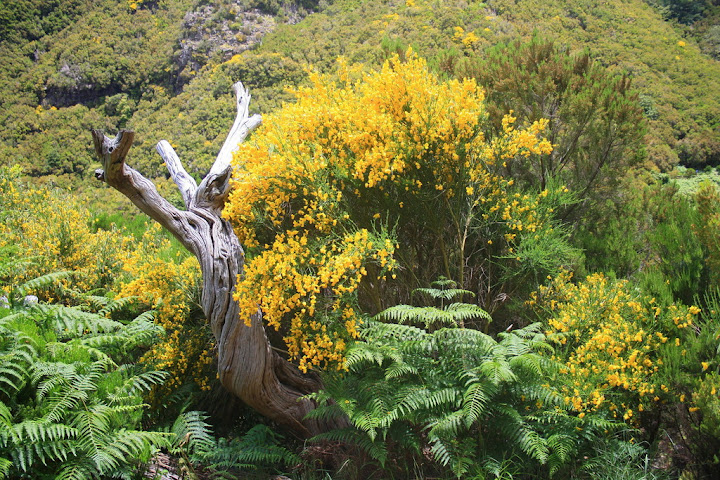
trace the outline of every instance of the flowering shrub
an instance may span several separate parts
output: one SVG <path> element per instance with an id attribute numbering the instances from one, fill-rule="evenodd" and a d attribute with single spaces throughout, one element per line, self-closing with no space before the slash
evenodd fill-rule
<path id="1" fill-rule="evenodd" d="M 155 311 L 155 321 L 164 327 L 166 334 L 162 340 L 154 344 L 142 357 L 141 361 L 150 364 L 153 368 L 166 371 L 170 374 L 165 383 L 155 388 L 155 398 L 161 398 L 163 393 L 170 392 L 189 382 L 194 383 L 203 390 L 209 390 L 212 380 L 216 378 L 213 362 L 213 346 L 210 333 L 199 305 L 201 273 L 197 259 L 192 256 L 181 257 L 179 252 L 169 258 L 163 258 L 163 253 L 170 251 L 170 242 L 159 235 L 160 226 L 155 224 L 144 234 L 141 244 L 123 266 L 130 278 L 123 284 L 118 295 L 119 298 L 136 297 L 142 305 Z"/>
<path id="2" fill-rule="evenodd" d="M 95 231 L 91 214 L 77 198 L 60 191 L 40 188 L 16 187 L 19 169 L 0 171 L 0 247 L 5 255 L 11 251 L 14 258 L 9 268 L 0 269 L 3 293 L 10 294 L 13 287 L 39 276 L 58 271 L 71 270 L 74 275 L 58 280 L 59 288 L 31 292 L 50 302 L 64 293 L 79 292 L 83 294 L 98 289 L 105 291 L 119 289 L 116 299 L 135 296 L 143 307 L 155 310 L 156 321 L 166 330 L 166 338 L 150 347 L 141 360 L 170 373 L 169 379 L 155 390 L 171 391 L 188 382 L 193 382 L 206 391 L 215 375 L 210 335 L 198 307 L 200 270 L 195 257 L 168 257 L 170 242 L 159 234 L 160 227 L 156 225 L 147 230 L 140 241 L 118 229 Z M 62 300 L 75 301 L 83 296 L 71 296 Z"/>
<path id="3" fill-rule="evenodd" d="M 442 82 L 428 71 L 425 62 L 409 52 L 404 63 L 396 55 L 378 71 L 363 73 L 363 67 L 341 63 L 336 80 L 312 73 L 310 86 L 296 90 L 297 102 L 268 117 L 251 141 L 241 145 L 235 157 L 234 186 L 223 214 L 233 222 L 240 240 L 249 249 L 245 275 L 239 279 L 235 296 L 241 307 L 241 315 L 248 320 L 260 304 L 266 323 L 283 331 L 290 356 L 298 360 L 302 371 L 313 366 L 340 365 L 347 340 L 355 337 L 361 307 L 378 311 L 396 295 L 407 294 L 416 283 L 427 283 L 441 275 L 458 280 L 461 286 L 482 273 L 465 269 L 471 255 L 480 263 L 494 256 L 506 256 L 508 262 L 522 263 L 530 249 L 523 248 L 525 239 L 553 236 L 550 202 L 558 191 L 530 193 L 514 190 L 513 181 L 496 173 L 501 164 L 515 157 L 548 154 L 552 145 L 539 137 L 546 123 L 538 120 L 526 129 L 515 129 L 512 115 L 505 116 L 503 134 L 489 140 L 483 133 L 485 114 L 483 90 L 472 80 Z M 393 239 L 402 238 L 402 246 Z"/>
<path id="4" fill-rule="evenodd" d="M 720 375 L 716 372 L 712 372 L 701 379 L 695 392 L 693 392 L 693 401 L 698 407 L 690 407 L 691 411 L 696 410 L 700 410 L 702 414 L 702 423 L 698 426 L 702 432 L 710 436 L 716 440 L 720 438 Z"/>
<path id="5" fill-rule="evenodd" d="M 684 401 L 684 395 L 676 395 L 664 381 L 663 368 L 675 355 L 685 356 L 684 330 L 694 325 L 700 308 L 674 305 L 664 307 L 657 305 L 654 298 L 645 298 L 629 289 L 627 280 L 614 281 L 601 274 L 593 274 L 576 284 L 570 282 L 570 274 L 564 274 L 553 279 L 549 286 L 540 288 L 529 301 L 531 305 L 542 306 L 549 314 L 547 335 L 557 344 L 555 358 L 565 364 L 560 373 L 567 379 L 563 389 L 566 401 L 583 417 L 587 412 L 603 411 L 634 424 L 635 412 L 642 412 L 655 403 L 677 399 Z"/>
<path id="6" fill-rule="evenodd" d="M 5 291 L 28 280 L 53 272 L 73 270 L 74 275 L 60 281 L 62 287 L 82 292 L 86 292 L 111 286 L 130 250 L 132 238 L 116 230 L 94 230 L 92 216 L 81 200 L 63 191 L 24 185 L 18 180 L 20 168 L 11 168 L 0 171 L 0 248 L 12 252 L 16 262 L 13 268 L 1 273 Z M 49 300 L 51 295 L 61 295 L 60 291 L 56 289 L 52 291 L 32 292 Z"/>

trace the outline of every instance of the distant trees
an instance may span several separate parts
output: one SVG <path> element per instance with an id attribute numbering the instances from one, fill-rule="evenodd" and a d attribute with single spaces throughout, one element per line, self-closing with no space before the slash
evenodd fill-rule
<path id="1" fill-rule="evenodd" d="M 705 10 L 713 4 L 712 0 L 646 0 L 650 4 L 658 6 L 663 12 L 666 17 L 674 19 L 683 24 L 690 24 L 699 19 Z"/>

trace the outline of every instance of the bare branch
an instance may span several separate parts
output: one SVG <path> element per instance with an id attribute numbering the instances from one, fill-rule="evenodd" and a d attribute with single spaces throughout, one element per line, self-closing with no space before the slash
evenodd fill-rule
<path id="1" fill-rule="evenodd" d="M 137 171 L 125 164 L 125 158 L 132 144 L 135 132 L 123 130 L 114 138 L 107 137 L 101 130 L 91 130 L 96 154 L 103 167 L 95 172 L 96 177 L 111 186 L 130 199 L 139 209 L 159 223 L 174 235 L 192 252 L 196 252 L 198 248 L 187 233 L 188 227 L 187 213 L 179 210 L 159 194 L 153 182 L 145 177 Z"/>
<path id="2" fill-rule="evenodd" d="M 207 177 L 214 175 L 221 175 L 231 163 L 233 153 L 252 130 L 261 124 L 262 119 L 260 115 L 249 116 L 249 106 L 251 95 L 241 82 L 237 82 L 232 86 L 236 94 L 237 114 L 233 125 Z"/>
<path id="3" fill-rule="evenodd" d="M 180 191 L 186 207 L 189 209 L 198 187 L 196 182 L 185 170 L 177 154 L 171 145 L 165 140 L 161 140 L 156 146 L 157 151 L 163 159 L 172 178 Z"/>

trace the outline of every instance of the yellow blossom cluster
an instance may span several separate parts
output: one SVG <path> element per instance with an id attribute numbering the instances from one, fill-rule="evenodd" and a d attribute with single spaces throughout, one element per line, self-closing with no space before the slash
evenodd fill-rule
<path id="1" fill-rule="evenodd" d="M 145 2 L 145 0 L 127 0 L 128 8 L 133 12 L 137 10 L 142 7 Z"/>
<path id="2" fill-rule="evenodd" d="M 658 372 L 662 369 L 668 349 L 680 349 L 682 345 L 679 329 L 691 325 L 700 310 L 695 307 L 670 306 L 665 308 L 657 305 L 655 299 L 642 298 L 628 287 L 627 280 L 614 281 L 601 274 L 593 274 L 577 284 L 570 282 L 571 274 L 565 273 L 553 279 L 550 284 L 533 293 L 529 304 L 546 310 L 549 314 L 547 335 L 558 345 L 555 358 L 563 364 L 560 372 L 567 381 L 562 388 L 566 402 L 579 412 L 606 411 L 614 417 L 633 423 L 635 413 L 645 411 L 649 404 L 669 399 L 669 387 L 663 383 Z M 671 340 L 665 326 L 673 324 L 678 336 Z"/>
<path id="3" fill-rule="evenodd" d="M 512 182 L 493 172 L 494 164 L 509 156 L 501 149 L 510 148 L 519 156 L 547 150 L 539 134 L 542 122 L 526 130 L 508 131 L 501 142 L 487 142 L 483 133 L 485 114 L 483 90 L 472 80 L 441 81 L 410 51 L 403 62 L 397 56 L 384 64 L 380 71 L 364 72 L 363 67 L 342 62 L 335 78 L 311 73 L 311 85 L 295 92 L 298 101 L 269 116 L 250 141 L 241 145 L 235 155 L 233 187 L 224 211 L 248 251 L 245 276 L 239 279 L 236 295 L 245 319 L 260 306 L 266 323 L 282 331 L 290 354 L 304 368 L 339 363 L 360 319 L 355 298 L 360 285 L 367 279 L 380 282 L 395 266 L 397 245 L 388 231 L 405 228 L 407 216 L 434 214 L 446 222 L 453 218 L 430 205 L 467 210 L 468 204 L 492 211 L 488 217 L 507 226 L 508 232 L 537 228 L 533 214 L 537 196 L 509 195 Z"/>
<path id="4" fill-rule="evenodd" d="M 480 38 L 472 31 L 466 32 L 464 28 L 457 25 L 454 29 L 453 40 L 457 42 L 461 43 L 466 47 L 471 47 L 479 42 Z"/>
<path id="5" fill-rule="evenodd" d="M 394 267 L 393 255 L 395 246 L 391 239 L 372 235 L 365 229 L 361 229 L 318 247 L 318 240 L 300 234 L 295 230 L 278 235 L 272 247 L 264 251 L 248 263 L 244 277 L 237 284 L 235 296 L 240 305 L 241 316 L 248 322 L 259 305 L 267 324 L 279 330 L 284 319 L 290 317 L 290 328 L 285 340 L 291 357 L 298 359 L 301 370 L 306 371 L 309 366 L 341 365 L 347 337 L 356 338 L 359 315 L 352 303 L 347 300 L 357 289 L 362 279 L 368 274 L 365 264 L 370 259 L 383 270 Z M 306 320 L 330 315 L 343 317 L 339 329 L 329 325 Z"/>
<path id="6" fill-rule="evenodd" d="M 141 360 L 150 364 L 157 369 L 167 371 L 170 375 L 169 379 L 153 393 L 158 397 L 174 390 L 188 382 L 193 382 L 206 391 L 216 376 L 213 364 L 213 345 L 210 333 L 200 309 L 199 302 L 201 274 L 197 260 L 191 256 L 183 258 L 178 254 L 164 259 L 162 253 L 170 250 L 170 243 L 159 235 L 160 225 L 154 224 L 144 234 L 139 248 L 128 258 L 123 267 L 129 275 L 129 281 L 123 284 L 117 298 L 136 297 L 141 304 L 155 311 L 155 320 L 165 328 L 166 336 L 143 355 Z"/>
<path id="7" fill-rule="evenodd" d="M 490 146 L 493 157 L 503 159 L 509 159 L 519 155 L 526 157 L 533 155 L 544 155 L 552 153 L 552 144 L 546 139 L 538 140 L 543 131 L 548 127 L 549 120 L 545 119 L 541 119 L 534 122 L 526 128 L 518 130 L 513 126 L 517 118 L 512 116 L 512 110 L 504 116 L 501 122 L 505 135 L 494 138 Z"/>

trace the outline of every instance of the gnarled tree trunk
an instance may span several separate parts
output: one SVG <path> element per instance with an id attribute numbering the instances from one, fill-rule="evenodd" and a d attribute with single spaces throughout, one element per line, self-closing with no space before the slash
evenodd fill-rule
<path id="1" fill-rule="evenodd" d="M 240 82 L 234 85 L 237 96 L 237 116 L 230 132 L 209 173 L 199 185 L 184 169 L 176 153 L 167 141 L 158 142 L 157 149 L 182 195 L 187 210 L 179 210 L 158 193 L 153 183 L 124 163 L 135 133 L 123 130 L 114 138 L 106 137 L 102 131 L 94 130 L 92 134 L 96 153 L 103 167 L 95 172 L 97 177 L 126 196 L 140 209 L 172 233 L 200 262 L 203 278 L 202 305 L 217 343 L 219 377 L 224 387 L 266 417 L 289 428 L 298 435 L 305 437 L 325 431 L 329 426 L 303 418 L 315 405 L 303 396 L 320 388 L 321 384 L 316 376 L 304 375 L 271 349 L 263 326 L 261 312 L 253 315 L 250 328 L 239 316 L 238 304 L 232 298 L 238 274 L 243 274 L 244 252 L 230 224 L 220 216 L 229 188 L 232 152 L 261 121 L 260 115 L 248 116 L 250 95 Z"/>

